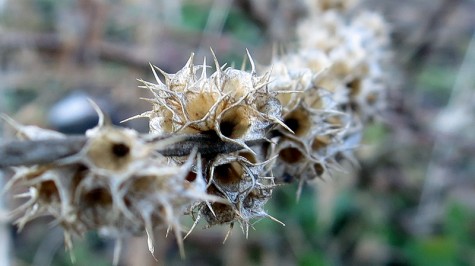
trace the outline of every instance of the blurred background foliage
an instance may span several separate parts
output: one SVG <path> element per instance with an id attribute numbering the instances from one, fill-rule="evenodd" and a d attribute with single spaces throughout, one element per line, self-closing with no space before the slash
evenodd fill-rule
<path id="1" fill-rule="evenodd" d="M 159 239 L 156 254 L 159 264 L 196 265 L 475 265 L 475 259 L 475 76 L 475 41 L 470 42 L 474 35 L 475 23 L 475 3 L 471 0 L 365 0 L 359 7 L 381 12 L 391 25 L 394 52 L 393 79 L 391 86 L 390 107 L 384 121 L 367 128 L 364 142 L 358 152 L 360 167 L 336 174 L 332 178 L 314 181 L 305 187 L 300 200 L 296 201 L 296 185 L 278 188 L 267 206 L 268 213 L 285 223 L 285 228 L 268 219 L 259 221 L 246 240 L 237 227 L 223 246 L 226 227 L 194 231 L 185 242 L 187 257 L 181 260 L 173 237 Z M 193 51 L 200 62 L 204 56 L 210 58 L 209 46 L 214 49 L 220 62 L 240 65 L 247 47 L 259 64 L 270 64 L 273 45 L 293 49 L 295 23 L 307 13 L 301 0 L 201 0 L 197 1 L 133 0 L 0 0 L 0 112 L 8 114 L 23 123 L 52 128 L 68 133 L 81 133 L 95 124 L 97 118 L 85 99 L 91 97 L 117 122 L 148 109 L 148 104 L 139 98 L 148 96 L 148 91 L 137 88 L 137 79 L 152 80 L 149 62 L 168 72 L 178 71 Z M 15 265 L 71 265 L 70 255 L 64 251 L 61 229 L 49 225 L 48 217 L 29 224 L 20 234 L 4 219 L 0 219 L 11 240 L 10 262 Z M 114 241 L 100 237 L 92 231 L 83 239 L 78 239 L 73 250 L 77 265 L 110 265 Z M 148 251 L 145 238 L 130 238 L 122 255 L 122 265 L 156 265 Z M 124 124 L 143 132 L 147 131 L 147 121 L 135 120 Z M 0 123 L 0 129 L 5 139 L 11 137 L 11 131 Z M 4 209 L 15 208 L 14 202 L 5 202 Z"/>

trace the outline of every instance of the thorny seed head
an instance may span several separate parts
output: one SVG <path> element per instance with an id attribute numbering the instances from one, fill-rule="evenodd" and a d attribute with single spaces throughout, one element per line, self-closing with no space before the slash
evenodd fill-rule
<path id="1" fill-rule="evenodd" d="M 216 71 L 208 77 L 206 73 L 207 66 L 205 61 L 202 65 L 194 66 L 192 55 L 184 67 L 175 74 L 169 74 L 160 70 L 165 80 L 164 84 L 157 75 L 155 75 L 157 84 L 143 81 L 145 87 L 149 89 L 155 97 L 148 100 L 153 103 L 153 110 L 144 113 L 135 117 L 146 117 L 150 119 L 150 132 L 155 133 L 180 133 L 195 134 L 212 132 L 225 141 L 235 143 L 247 148 L 246 141 L 264 139 L 270 126 L 280 122 L 281 114 L 279 101 L 275 99 L 274 95 L 267 90 L 268 75 L 257 76 L 254 68 L 249 72 L 229 68 L 223 69 L 214 57 Z M 196 69 L 202 69 L 201 76 L 197 76 Z M 249 54 L 249 59 L 254 67 L 252 59 Z"/>

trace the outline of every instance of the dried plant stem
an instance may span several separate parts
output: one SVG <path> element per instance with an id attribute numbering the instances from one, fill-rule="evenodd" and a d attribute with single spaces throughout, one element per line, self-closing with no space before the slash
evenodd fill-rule
<path id="1" fill-rule="evenodd" d="M 76 154 L 83 148 L 87 141 L 86 136 L 67 136 L 69 137 L 58 139 L 39 140 L 27 141 L 13 141 L 0 144 L 0 168 L 4 167 L 17 166 L 22 165 L 27 166 L 37 164 L 46 164 Z M 201 134 L 195 135 L 187 135 L 177 142 L 157 151 L 165 156 L 187 156 L 196 148 L 199 153 L 203 156 L 234 152 L 243 149 L 240 145 L 223 141 L 214 135 Z M 258 140 L 246 142 L 249 147 L 263 142 L 266 140 Z M 164 139 L 173 136 L 161 136 L 152 140 L 153 141 Z"/>
<path id="2" fill-rule="evenodd" d="M 196 146 L 198 151 L 202 156 L 213 155 L 235 152 L 244 148 L 242 146 L 235 143 L 225 142 L 221 140 L 216 136 L 203 134 L 197 134 L 188 136 L 183 140 L 176 143 L 168 146 L 166 149 L 158 150 L 158 152 L 165 156 L 186 156 L 190 154 Z M 257 140 L 253 141 L 247 141 L 245 145 L 252 146 L 263 143 L 266 140 Z"/>
<path id="3" fill-rule="evenodd" d="M 43 164 L 52 162 L 58 159 L 64 158 L 79 152 L 86 142 L 86 136 L 71 136 L 66 138 L 56 139 L 25 141 L 13 141 L 6 143 L 0 144 L 0 167 L 16 166 L 23 165 Z"/>

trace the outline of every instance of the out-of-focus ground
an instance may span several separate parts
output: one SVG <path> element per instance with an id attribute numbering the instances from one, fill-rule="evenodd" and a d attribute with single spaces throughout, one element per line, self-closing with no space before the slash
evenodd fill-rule
<path id="1" fill-rule="evenodd" d="M 267 219 L 256 223 L 247 240 L 236 227 L 226 243 L 222 244 L 227 228 L 195 230 L 185 242 L 186 258 L 180 259 L 174 237 L 160 239 L 156 256 L 160 264 L 208 265 L 475 265 L 475 51 L 475 2 L 468 0 L 369 0 L 363 2 L 362 7 L 381 12 L 392 28 L 394 63 L 390 108 L 384 123 L 377 123 L 367 129 L 364 143 L 359 151 L 360 168 L 324 181 L 316 181 L 305 188 L 299 203 L 295 199 L 296 185 L 278 189 L 267 207 L 269 213 L 285 223 L 285 228 Z M 168 72 L 179 70 L 193 51 L 197 61 L 210 56 L 209 47 L 213 48 L 220 62 L 234 62 L 239 66 L 247 47 L 258 63 L 269 64 L 274 44 L 292 45 L 296 21 L 306 14 L 301 1 L 257 0 L 174 1 L 130 0 L 101 1 L 97 0 L 62 1 L 46 0 L 1 0 L 0 5 L 0 112 L 5 113 L 24 123 L 53 128 L 69 133 L 80 133 L 95 124 L 95 116 L 86 99 L 91 97 L 117 122 L 148 109 L 150 105 L 139 98 L 148 96 L 148 91 L 138 88 L 137 79 L 153 80 L 149 62 Z M 31 223 L 19 234 L 3 217 L 8 204 L 4 199 L 0 220 L 2 224 L 0 235 L 11 239 L 10 262 L 15 265 L 71 265 L 68 253 L 64 249 L 61 230 L 49 225 L 47 218 Z M 79 265 L 107 265 L 111 262 L 113 243 L 92 233 L 77 241 L 73 252 Z M 128 240 L 123 256 L 122 265 L 153 265 L 156 261 L 149 255 L 145 238 Z M 135 120 L 124 125 L 147 132 L 147 121 Z M 10 132 L 2 122 L 0 126 L 4 138 L 9 138 Z"/>

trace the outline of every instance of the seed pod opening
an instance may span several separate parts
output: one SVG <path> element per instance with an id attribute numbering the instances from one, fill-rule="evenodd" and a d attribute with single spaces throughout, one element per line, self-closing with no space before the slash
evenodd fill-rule
<path id="1" fill-rule="evenodd" d="M 106 188 L 100 187 L 84 192 L 80 197 L 80 199 L 81 209 L 92 208 L 93 208 L 98 205 L 102 206 L 103 207 L 111 207 L 113 203 L 112 196 L 110 192 Z"/>
<path id="2" fill-rule="evenodd" d="M 194 172 L 191 171 L 186 175 L 185 180 L 191 183 L 197 180 L 198 174 Z"/>
<path id="3" fill-rule="evenodd" d="M 220 120 L 218 125 L 219 129 L 217 130 L 226 137 L 232 139 L 237 139 L 241 138 L 246 135 L 250 127 L 251 127 L 250 110 L 244 106 L 237 106 L 239 107 L 234 107 L 224 112 Z"/>
<path id="4" fill-rule="evenodd" d="M 239 151 L 238 156 L 245 158 L 247 160 L 252 164 L 254 164 L 258 163 L 258 159 L 256 155 L 250 152 L 248 152 L 242 151 L 244 152 L 240 152 Z"/>
<path id="5" fill-rule="evenodd" d="M 283 122 L 294 132 L 295 136 L 300 137 L 307 135 L 309 133 L 312 123 L 311 119 L 310 121 L 310 116 L 308 112 L 302 108 L 299 108 L 286 115 Z"/>
<path id="6" fill-rule="evenodd" d="M 328 146 L 332 141 L 331 136 L 327 135 L 316 136 L 311 145 L 312 149 L 312 150 L 317 152 L 322 150 L 328 147 Z"/>
<path id="7" fill-rule="evenodd" d="M 243 166 L 238 162 L 233 162 L 225 164 L 216 166 L 214 169 L 214 174 L 213 179 L 216 184 L 220 186 L 236 186 L 241 181 L 244 171 Z"/>
<path id="8" fill-rule="evenodd" d="M 292 147 L 288 147 L 279 151 L 279 158 L 286 163 L 291 164 L 300 162 L 306 159 L 304 155 L 298 148 Z"/>
<path id="9" fill-rule="evenodd" d="M 362 86 L 362 82 L 361 79 L 357 78 L 353 78 L 355 79 L 350 80 L 346 85 L 350 92 L 350 96 L 354 97 L 354 96 L 358 95 L 361 91 Z"/>
<path id="10" fill-rule="evenodd" d="M 95 167 L 112 171 L 120 171 L 126 168 L 129 164 L 133 162 L 131 153 L 132 143 L 128 136 L 127 136 L 122 132 L 118 130 L 106 130 L 104 131 L 100 131 L 99 134 L 93 137 L 88 145 L 86 155 L 90 163 Z"/>
<path id="11" fill-rule="evenodd" d="M 121 213 L 114 209 L 114 205 L 113 198 L 110 192 L 107 188 L 103 187 L 96 187 L 94 188 L 90 188 L 81 192 L 77 199 L 78 209 L 78 220 L 82 222 L 87 229 L 96 229 L 111 226 L 115 224 Z M 77 224 L 74 226 L 78 226 Z"/>
<path id="12" fill-rule="evenodd" d="M 209 226 L 213 226 L 213 225 L 229 223 L 233 222 L 236 218 L 236 213 L 234 208 L 232 205 L 219 202 L 215 202 L 208 205 L 202 202 L 198 207 L 201 213 L 204 217 Z M 221 197 L 225 197 L 216 186 L 213 184 L 208 187 L 206 192 L 210 195 Z"/>
<path id="13" fill-rule="evenodd" d="M 38 189 L 39 201 L 42 201 L 44 205 L 45 204 L 49 204 L 55 202 L 60 202 L 61 200 L 58 188 L 56 184 L 53 180 L 47 180 L 40 183 L 37 188 Z"/>
<path id="14" fill-rule="evenodd" d="M 313 164 L 313 166 L 314 170 L 317 175 L 318 176 L 320 177 L 321 176 L 325 173 L 325 169 L 323 164 L 321 163 L 317 163 Z"/>

